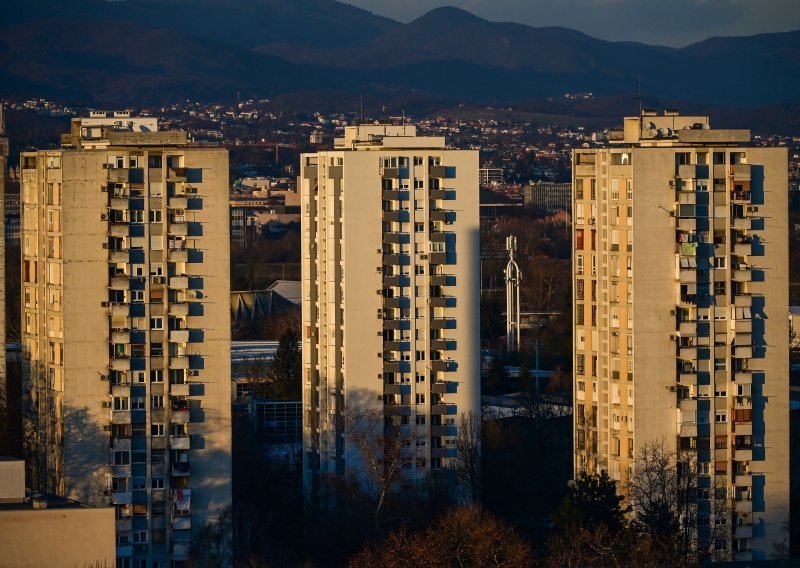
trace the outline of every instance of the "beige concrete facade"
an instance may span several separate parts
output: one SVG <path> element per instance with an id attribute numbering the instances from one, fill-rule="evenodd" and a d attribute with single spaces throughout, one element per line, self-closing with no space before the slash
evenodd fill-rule
<path id="1" fill-rule="evenodd" d="M 349 411 L 375 411 L 387 426 L 396 427 L 410 442 L 401 467 L 404 480 L 424 479 L 432 470 L 443 468 L 454 455 L 457 424 L 460 414 L 479 413 L 479 270 L 478 152 L 447 149 L 442 138 L 417 137 L 413 126 L 346 127 L 344 137 L 335 141 L 335 150 L 303 155 L 298 185 L 302 199 L 302 228 L 304 463 L 306 494 L 311 503 L 319 496 L 320 479 L 361 469 L 359 452 L 352 448 L 344 425 Z"/>
<path id="2" fill-rule="evenodd" d="M 191 535 L 231 503 L 229 268 L 228 159 L 226 150 L 187 147 L 185 133 L 109 133 L 127 144 L 88 142 L 73 136 L 67 149 L 22 153 L 22 340 L 25 363 L 24 387 L 29 396 L 26 425 L 31 487 L 94 505 L 106 503 L 116 506 L 117 566 L 130 566 L 140 559 L 181 567 L 187 557 Z"/>
<path id="3" fill-rule="evenodd" d="M 710 130 L 707 117 L 656 116 L 647 112 L 642 117 L 626 118 L 624 135 L 617 138 L 618 145 L 574 152 L 573 185 L 574 239 L 575 471 L 606 471 L 623 486 L 643 445 L 663 441 L 671 451 L 689 450 L 695 459 L 700 487 L 698 503 L 698 542 L 714 551 L 716 558 L 764 559 L 787 537 L 783 524 L 789 513 L 788 328 L 787 149 L 746 147 L 748 131 Z M 717 487 L 725 488 L 725 516 L 717 521 L 706 496 Z"/>

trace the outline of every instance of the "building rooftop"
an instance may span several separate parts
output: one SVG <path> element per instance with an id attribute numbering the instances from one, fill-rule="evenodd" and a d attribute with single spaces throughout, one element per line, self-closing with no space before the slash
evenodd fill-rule
<path id="1" fill-rule="evenodd" d="M 416 148 L 445 148 L 445 137 L 423 137 L 417 136 L 415 125 L 402 125 L 376 124 L 371 125 L 347 126 L 344 130 L 344 137 L 334 138 L 334 149 L 361 150 L 379 150 L 389 148 L 407 149 Z"/>
<path id="2" fill-rule="evenodd" d="M 609 140 L 612 144 L 620 144 L 659 147 L 668 146 L 705 145 L 709 144 L 730 145 L 737 145 L 750 142 L 750 131 L 745 129 L 711 129 L 709 116 L 683 116 L 674 110 L 666 110 L 660 115 L 654 110 L 643 110 L 640 116 L 634 117 L 624 117 L 624 130 L 610 133 Z"/>

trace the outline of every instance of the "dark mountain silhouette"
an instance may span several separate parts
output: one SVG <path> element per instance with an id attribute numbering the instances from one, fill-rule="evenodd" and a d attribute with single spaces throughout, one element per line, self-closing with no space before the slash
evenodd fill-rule
<path id="1" fill-rule="evenodd" d="M 347 91 L 391 97 L 418 95 L 496 102 L 560 96 L 566 92 L 589 91 L 602 96 L 630 95 L 640 76 L 645 94 L 662 98 L 736 106 L 753 106 L 800 102 L 800 31 L 747 37 L 713 38 L 681 49 L 600 40 L 570 29 L 489 22 L 457 8 L 438 8 L 407 24 L 402 24 L 332 0 L 133 0 L 109 2 L 104 0 L 7 0 L 6 18 L 0 25 L 0 90 L 5 94 L 55 95 L 81 101 L 156 102 L 185 97 L 205 99 L 228 98 L 237 90 L 248 96 L 264 96 L 301 91 Z"/>

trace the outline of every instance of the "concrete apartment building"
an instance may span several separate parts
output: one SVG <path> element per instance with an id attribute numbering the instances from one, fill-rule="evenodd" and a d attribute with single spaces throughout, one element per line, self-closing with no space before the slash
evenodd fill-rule
<path id="1" fill-rule="evenodd" d="M 662 115 L 646 111 L 639 117 L 625 118 L 623 133 L 616 134 L 606 148 L 575 150 L 573 168 L 575 472 L 605 470 L 624 487 L 631 466 L 646 444 L 663 441 L 669 451 L 690 451 L 698 477 L 698 542 L 717 556 L 739 560 L 767 558 L 786 536 L 783 525 L 789 515 L 789 447 L 787 215 L 787 149 L 749 147 L 749 130 L 711 130 L 707 117 L 685 117 L 669 111 Z M 725 508 L 714 511 L 713 500 L 720 497 Z"/>
<path id="2" fill-rule="evenodd" d="M 0 548 L 3 552 L 0 562 L 5 568 L 36 568 L 55 565 L 72 567 L 97 566 L 112 566 L 115 561 L 114 509 L 110 507 L 91 507 L 59 497 L 43 494 L 27 495 L 25 487 L 25 465 L 23 460 L 0 456 Z"/>
<path id="3" fill-rule="evenodd" d="M 22 336 L 29 478 L 32 488 L 92 505 L 113 504 L 116 510 L 117 567 L 184 566 L 193 534 L 231 503 L 228 157 L 226 150 L 186 146 L 186 133 L 141 129 L 127 123 L 121 128 L 111 115 L 106 125 L 74 119 L 71 134 L 62 136 L 62 149 L 22 152 Z"/>
<path id="4" fill-rule="evenodd" d="M 362 470 L 361 456 L 350 441 L 346 427 L 348 412 L 372 412 L 381 418 L 378 436 L 389 434 L 384 428 L 397 428 L 409 443 L 402 460 L 402 479 L 413 482 L 446 465 L 454 455 L 458 416 L 479 411 L 479 245 L 478 152 L 447 149 L 443 137 L 418 137 L 414 126 L 346 126 L 343 138 L 335 139 L 334 150 L 302 155 L 298 186 L 302 201 L 302 299 L 304 442 L 304 477 L 307 499 L 313 503 L 319 496 L 321 479 Z"/>

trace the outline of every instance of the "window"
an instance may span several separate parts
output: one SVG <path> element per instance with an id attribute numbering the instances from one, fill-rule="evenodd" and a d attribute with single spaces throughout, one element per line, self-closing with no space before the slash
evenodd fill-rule
<path id="1" fill-rule="evenodd" d="M 726 268 L 726 257 L 714 257 L 714 267 L 718 269 L 722 269 Z"/>
<path id="2" fill-rule="evenodd" d="M 576 242 L 575 247 L 579 250 L 583 250 L 584 246 L 584 230 L 582 229 L 577 229 L 576 232 Z"/>
<path id="3" fill-rule="evenodd" d="M 583 300 L 584 298 L 584 280 L 579 278 L 576 282 L 576 299 L 579 300 Z"/>
<path id="4" fill-rule="evenodd" d="M 164 406 L 164 396 L 162 395 L 155 395 L 151 397 L 151 408 L 156 409 L 165 407 Z"/>
<path id="5" fill-rule="evenodd" d="M 577 254 L 575 258 L 576 274 L 581 275 L 585 274 L 584 273 L 584 258 L 582 254 Z"/>
<path id="6" fill-rule="evenodd" d="M 138 530 L 133 532 L 133 542 L 141 544 L 143 543 L 147 543 L 148 539 L 148 534 L 147 530 Z"/>
<path id="7" fill-rule="evenodd" d="M 151 426 L 151 437 L 163 437 L 165 434 L 164 423 L 152 423 Z"/>
<path id="8" fill-rule="evenodd" d="M 417 415 L 416 418 L 416 424 L 419 425 L 425 425 L 426 421 L 426 416 L 424 415 Z"/>
<path id="9" fill-rule="evenodd" d="M 716 410 L 715 417 L 715 421 L 718 423 L 723 423 L 727 422 L 727 411 L 725 410 Z"/>
<path id="10" fill-rule="evenodd" d="M 122 466 L 126 465 L 130 465 L 131 461 L 131 453 L 128 451 L 114 451 L 113 458 L 113 465 Z"/>
<path id="11" fill-rule="evenodd" d="M 151 370 L 150 373 L 150 381 L 153 383 L 162 383 L 163 381 L 163 370 L 157 369 L 159 370 Z"/>
<path id="12" fill-rule="evenodd" d="M 416 404 L 425 404 L 425 394 L 423 393 L 417 393 L 415 396 Z"/>
<path id="13" fill-rule="evenodd" d="M 717 435 L 719 436 L 715 436 L 715 449 L 726 449 L 727 447 L 727 436 L 723 435 Z"/>
<path id="14" fill-rule="evenodd" d="M 577 374 L 584 374 L 585 366 L 585 357 L 583 354 L 579 354 L 576 358 L 576 370 Z"/>
<path id="15" fill-rule="evenodd" d="M 143 396 L 133 396 L 132 399 L 132 410 L 145 410 L 145 400 Z"/>
<path id="16" fill-rule="evenodd" d="M 130 401 L 129 397 L 113 397 L 113 409 L 116 411 L 125 411 L 130 409 L 129 403 Z"/>
<path id="17" fill-rule="evenodd" d="M 714 367 L 715 371 L 725 371 L 727 367 L 727 360 L 724 358 L 718 358 L 714 359 Z"/>

